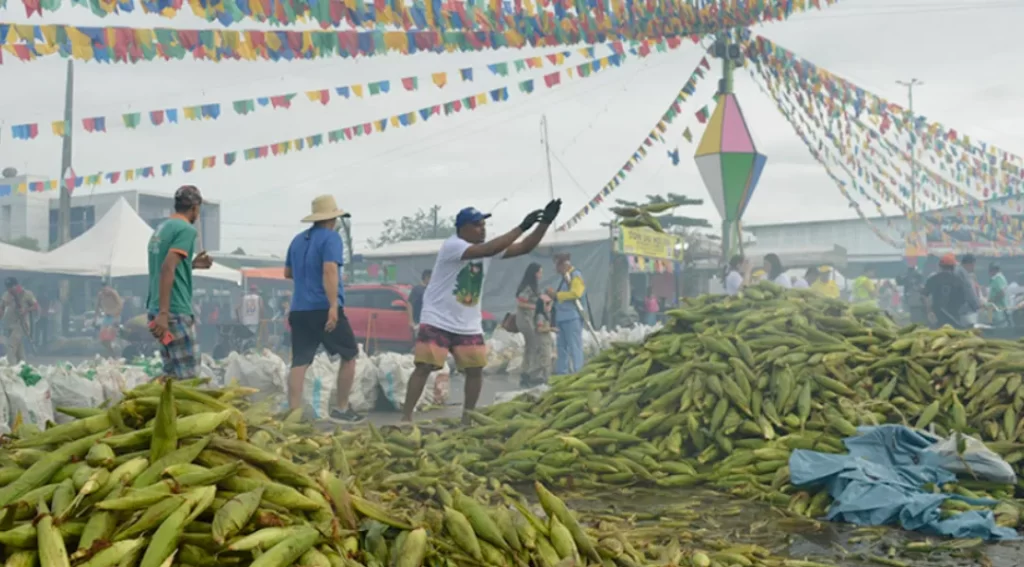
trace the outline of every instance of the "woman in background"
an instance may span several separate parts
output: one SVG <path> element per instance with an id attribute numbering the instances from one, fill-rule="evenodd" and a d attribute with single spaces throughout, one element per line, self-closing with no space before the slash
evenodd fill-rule
<path id="1" fill-rule="evenodd" d="M 644 324 L 648 326 L 654 326 L 657 321 L 657 316 L 660 310 L 658 299 L 653 290 L 653 286 L 649 286 L 644 302 Z"/>
<path id="2" fill-rule="evenodd" d="M 547 295 L 542 295 L 536 306 L 535 328 L 537 343 L 537 364 L 536 371 L 530 377 L 530 386 L 534 386 L 547 383 L 552 371 L 555 355 L 556 332 L 551 320 L 552 300 Z"/>
<path id="3" fill-rule="evenodd" d="M 538 373 L 540 362 L 540 347 L 536 325 L 537 307 L 542 297 L 540 291 L 540 279 L 542 275 L 542 266 L 538 263 L 532 263 L 527 266 L 516 293 L 517 304 L 516 319 L 516 326 L 519 332 L 523 335 L 525 344 L 520 386 L 525 388 L 530 386 L 534 376 Z"/>
<path id="4" fill-rule="evenodd" d="M 782 287 L 787 289 L 792 287 L 792 283 L 787 275 L 778 255 L 769 252 L 763 259 L 766 275 L 765 280 L 774 282 Z"/>

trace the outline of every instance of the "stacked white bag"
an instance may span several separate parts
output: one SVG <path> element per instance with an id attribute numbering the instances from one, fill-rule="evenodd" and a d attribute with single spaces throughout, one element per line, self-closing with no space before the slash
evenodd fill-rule
<path id="1" fill-rule="evenodd" d="M 487 341 L 488 351 L 488 364 L 483 371 L 487 374 L 502 374 L 517 375 L 521 370 L 525 344 L 523 335 L 510 333 L 499 327 Z M 619 327 L 614 329 L 600 328 L 593 333 L 583 330 L 584 354 L 588 359 L 614 343 L 640 343 L 650 334 L 662 328 L 661 324 L 650 326 L 639 324 L 632 327 Z"/>
<path id="2" fill-rule="evenodd" d="M 49 384 L 53 408 L 61 407 L 76 408 L 92 408 L 99 407 L 106 399 L 103 385 L 96 378 L 96 372 L 82 373 L 70 364 L 58 365 L 38 368 L 42 379 Z M 54 418 L 57 423 L 66 423 L 74 418 L 58 412 L 54 412 Z"/>
<path id="3" fill-rule="evenodd" d="M 0 415 L 4 419 L 0 425 L 4 433 L 10 432 L 10 428 L 19 412 L 23 422 L 33 424 L 42 429 L 47 421 L 53 421 L 53 406 L 49 383 L 33 369 L 22 364 L 12 366 L 5 363 L 0 368 L 0 384 L 6 397 L 1 405 Z M 28 380 L 22 376 L 30 376 Z"/>
<path id="4" fill-rule="evenodd" d="M 380 372 L 379 384 L 384 395 L 394 409 L 399 411 L 403 408 L 410 378 L 415 366 L 413 355 L 394 353 L 382 353 L 375 356 Z M 447 403 L 450 386 L 450 377 L 449 368 L 447 364 L 441 369 L 433 372 L 429 375 L 422 395 L 414 408 L 420 411 L 427 406 L 434 405 L 443 405 Z"/>
<path id="5" fill-rule="evenodd" d="M 67 364 L 33 367 L 22 378 L 22 365 L 12 366 L 0 358 L 0 434 L 7 433 L 19 412 L 23 421 L 42 427 L 48 422 L 67 422 L 70 418 L 55 411 L 56 407 L 97 407 L 120 400 L 126 392 L 159 376 L 161 364 L 157 356 L 136 364 L 126 364 L 124 360 L 97 358 L 78 365 Z M 359 413 L 374 410 L 381 394 L 395 410 L 401 410 L 414 364 L 412 355 L 386 352 L 368 356 L 361 351 L 356 360 L 355 378 L 350 398 L 350 406 Z M 288 364 L 269 349 L 242 354 L 233 352 L 220 364 L 204 354 L 201 364 L 201 376 L 220 386 L 234 383 L 257 390 L 256 398 L 276 397 L 284 405 L 287 399 Z M 336 380 L 339 363 L 320 353 L 307 371 L 303 389 L 303 399 L 316 418 L 326 418 L 335 398 Z M 521 334 L 513 334 L 498 328 L 488 342 L 488 365 L 484 372 L 517 374 L 522 364 L 524 342 Z M 638 325 L 634 327 L 598 330 L 596 342 L 589 332 L 584 332 L 584 347 L 588 357 L 613 342 L 640 342 L 649 334 L 661 328 Z M 441 370 L 431 373 L 416 409 L 448 404 L 450 390 L 450 368 L 447 363 Z"/>

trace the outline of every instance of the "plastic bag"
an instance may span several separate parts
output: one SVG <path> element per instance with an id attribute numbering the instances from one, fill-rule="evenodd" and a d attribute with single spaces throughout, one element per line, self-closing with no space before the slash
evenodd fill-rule
<path id="1" fill-rule="evenodd" d="M 550 387 L 546 384 L 542 384 L 532 388 L 521 390 L 495 393 L 494 400 L 495 404 L 503 403 L 517 399 L 522 398 L 529 400 L 538 400 L 542 394 L 549 390 Z"/>
<path id="2" fill-rule="evenodd" d="M 447 363 L 442 369 L 432 372 L 428 378 L 423 397 L 422 402 L 429 405 L 447 405 L 450 395 L 450 369 Z"/>
<path id="3" fill-rule="evenodd" d="M 103 385 L 96 380 L 96 372 L 92 369 L 78 369 L 69 364 L 64 365 L 43 367 L 38 369 L 43 378 L 50 384 L 52 403 L 54 408 L 60 407 L 81 408 L 97 408 L 106 400 Z M 55 411 L 55 422 L 64 423 L 74 420 L 71 417 Z"/>
<path id="4" fill-rule="evenodd" d="M 371 411 L 375 406 L 378 398 L 378 385 L 380 372 L 375 361 L 361 352 L 356 361 L 356 367 L 355 378 L 349 398 L 349 405 L 354 411 L 361 412 Z"/>
<path id="5" fill-rule="evenodd" d="M 258 401 L 271 396 L 276 396 L 286 398 L 287 392 L 287 381 L 288 367 L 282 359 L 267 349 L 262 352 L 241 354 L 232 351 L 223 365 L 223 383 L 228 384 L 235 382 L 242 386 L 253 388 L 259 391 L 253 398 Z"/>
<path id="6" fill-rule="evenodd" d="M 398 412 L 403 409 L 410 379 L 415 367 L 414 356 L 389 352 L 380 354 L 375 356 L 380 373 L 379 378 L 380 389 L 393 408 Z M 450 380 L 449 367 L 446 362 L 441 369 L 434 371 L 429 374 L 424 387 L 423 392 L 414 409 L 418 411 L 429 405 L 443 405 L 447 403 L 450 391 Z"/>
<path id="7" fill-rule="evenodd" d="M 400 411 L 403 407 L 410 377 L 415 367 L 411 356 L 390 352 L 386 352 L 375 356 L 379 372 L 379 378 L 378 382 L 385 397 L 394 409 Z"/>
<path id="8" fill-rule="evenodd" d="M 303 384 L 303 402 L 305 406 L 311 409 L 316 419 L 328 419 L 330 409 L 333 405 L 338 373 L 341 358 L 332 359 L 322 353 L 315 357 L 313 362 L 309 367 L 306 372 Z"/>
<path id="9" fill-rule="evenodd" d="M 43 430 L 47 421 L 54 421 L 54 415 L 50 384 L 32 368 L 26 365 L 12 367 L 12 371 L 0 374 L 9 407 L 8 422 L 10 425 L 19 413 L 25 423 L 31 423 Z"/>
<path id="10" fill-rule="evenodd" d="M 1016 484 L 1017 480 L 1013 467 L 994 452 L 987 448 L 983 442 L 970 436 L 964 436 L 966 447 L 962 456 L 958 454 L 956 435 L 940 440 L 922 451 L 924 464 L 941 467 L 962 477 L 969 478 L 976 476 L 981 480 L 1005 484 Z"/>
<path id="11" fill-rule="evenodd" d="M 119 401 L 123 398 L 124 393 L 133 389 L 141 384 L 147 383 L 153 379 L 147 371 L 149 364 L 135 365 L 123 365 L 116 361 L 107 359 L 99 361 L 95 367 L 90 369 L 93 374 L 93 379 L 102 387 L 104 399 L 112 403 Z"/>

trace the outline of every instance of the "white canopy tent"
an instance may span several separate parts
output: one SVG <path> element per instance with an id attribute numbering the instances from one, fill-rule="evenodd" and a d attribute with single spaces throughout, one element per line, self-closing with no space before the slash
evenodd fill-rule
<path id="1" fill-rule="evenodd" d="M 37 270 L 43 258 L 44 254 L 0 242 L 0 270 L 19 271 L 32 271 Z"/>
<path id="2" fill-rule="evenodd" d="M 34 271 L 85 276 L 118 277 L 148 275 L 148 264 L 147 245 L 154 231 L 131 207 L 123 197 L 92 227 L 83 234 L 64 245 L 41 256 Z M 241 283 L 241 272 L 215 264 L 208 270 L 194 270 L 194 278 L 204 278 Z"/>

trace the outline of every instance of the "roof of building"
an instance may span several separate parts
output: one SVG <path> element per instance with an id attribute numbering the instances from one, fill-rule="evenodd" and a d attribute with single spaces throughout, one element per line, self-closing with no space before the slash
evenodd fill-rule
<path id="1" fill-rule="evenodd" d="M 397 258 L 435 255 L 445 239 L 434 239 L 432 240 L 424 240 L 400 242 L 374 249 L 362 250 L 361 255 L 366 259 L 374 259 Z M 610 235 L 607 229 L 570 231 L 549 233 L 538 247 L 541 249 L 590 243 L 610 240 Z"/>

